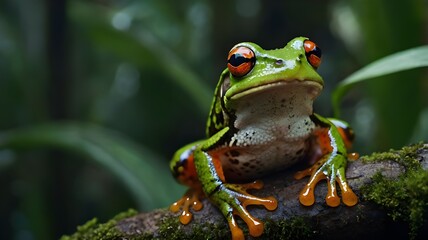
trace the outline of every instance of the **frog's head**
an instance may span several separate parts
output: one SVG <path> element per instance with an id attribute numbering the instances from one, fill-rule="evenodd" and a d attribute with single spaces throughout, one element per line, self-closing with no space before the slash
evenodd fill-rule
<path id="1" fill-rule="evenodd" d="M 293 89 L 304 92 L 296 92 L 296 94 L 304 94 L 311 102 L 318 96 L 323 87 L 323 80 L 316 70 L 319 66 L 321 62 L 321 50 L 311 41 L 304 37 L 297 37 L 289 42 L 284 48 L 272 50 L 265 50 L 256 44 L 247 42 L 242 43 L 235 45 L 229 53 L 227 67 L 221 76 L 221 84 L 219 93 L 225 108 L 231 110 L 236 109 L 235 103 L 238 103 L 240 99 L 245 99 L 256 94 L 265 93 L 269 94 L 273 90 L 278 94 L 278 90 L 285 89 L 284 94 L 288 93 Z"/>

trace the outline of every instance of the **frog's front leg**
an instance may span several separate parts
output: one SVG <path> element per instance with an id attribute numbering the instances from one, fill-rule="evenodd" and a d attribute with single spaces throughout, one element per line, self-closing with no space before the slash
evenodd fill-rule
<path id="1" fill-rule="evenodd" d="M 234 216 L 237 215 L 244 220 L 248 227 L 250 235 L 255 237 L 260 236 L 263 232 L 264 226 L 262 222 L 250 214 L 246 208 L 249 205 L 261 205 L 269 210 L 273 210 L 277 208 L 277 200 L 272 197 L 262 198 L 256 197 L 248 193 L 247 190 L 252 189 L 261 189 L 263 186 L 262 182 L 258 181 L 246 184 L 234 184 L 226 183 L 223 174 L 222 167 L 219 160 L 214 151 L 210 151 L 212 146 L 214 146 L 216 141 L 223 136 L 227 132 L 228 128 L 226 128 L 216 134 L 198 149 L 194 152 L 196 170 L 206 196 L 217 206 L 227 220 L 231 231 L 233 240 L 244 239 L 244 234 L 237 224 Z"/>
<path id="2" fill-rule="evenodd" d="M 319 160 L 311 167 L 305 170 L 296 173 L 294 178 L 299 179 L 310 175 L 310 179 L 301 192 L 299 196 L 299 200 L 303 205 L 308 206 L 312 205 L 315 201 L 314 192 L 315 187 L 319 181 L 325 179 L 327 180 L 328 192 L 326 196 L 326 204 L 334 208 L 340 204 L 340 199 L 337 194 L 336 187 L 336 183 L 338 183 L 341 190 L 342 200 L 345 205 L 352 206 L 358 202 L 358 198 L 349 186 L 346 179 L 345 173 L 347 162 L 347 149 L 341 135 L 335 125 L 331 121 L 316 114 L 314 114 L 312 118 L 319 128 L 315 133 L 317 143 L 320 148 L 322 154 Z"/>

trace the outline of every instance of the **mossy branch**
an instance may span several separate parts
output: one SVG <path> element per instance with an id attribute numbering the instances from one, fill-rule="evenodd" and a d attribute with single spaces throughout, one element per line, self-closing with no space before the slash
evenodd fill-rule
<path id="1" fill-rule="evenodd" d="M 359 197 L 360 202 L 355 207 L 347 207 L 343 205 L 333 208 L 327 206 L 323 199 L 327 191 L 325 184 L 321 184 L 315 191 L 317 197 L 315 205 L 308 207 L 303 207 L 298 201 L 298 193 L 305 183 L 305 180 L 294 180 L 292 176 L 296 169 L 291 169 L 271 177 L 264 179 L 265 187 L 253 193 L 259 196 L 268 196 L 273 195 L 279 200 L 278 209 L 271 212 L 261 208 L 249 208 L 252 214 L 265 222 L 265 232 L 259 239 L 368 239 L 392 237 L 394 239 L 428 239 L 427 211 L 428 207 L 428 144 L 420 143 L 397 151 L 393 150 L 383 153 L 376 153 L 361 158 L 348 164 L 347 175 L 349 184 Z M 204 208 L 200 211 L 195 213 L 193 221 L 185 226 L 180 224 L 176 215 L 165 209 L 161 209 L 146 213 L 137 214 L 131 211 L 124 213 L 104 224 L 98 224 L 93 220 L 78 229 L 76 233 L 70 236 L 64 236 L 61 240 L 84 239 L 229 239 L 230 235 L 226 221 L 216 208 L 205 199 Z M 241 226 L 246 229 L 244 223 L 240 222 Z"/>

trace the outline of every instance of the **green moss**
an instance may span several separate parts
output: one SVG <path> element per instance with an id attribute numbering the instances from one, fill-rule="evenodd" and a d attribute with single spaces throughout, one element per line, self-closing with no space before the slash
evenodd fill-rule
<path id="1" fill-rule="evenodd" d="M 167 218 L 163 220 L 159 228 L 159 239 L 168 239 L 175 240 L 184 239 L 183 237 L 185 234 L 180 223 L 178 218 L 176 217 L 170 217 L 172 218 Z"/>
<path id="2" fill-rule="evenodd" d="M 418 159 L 419 158 L 418 153 L 418 149 L 422 149 L 427 147 L 422 142 L 417 144 L 406 146 L 399 150 L 390 149 L 388 152 L 377 152 L 373 153 L 369 156 L 362 156 L 360 160 L 364 162 L 389 161 L 393 161 L 398 163 L 403 166 L 407 169 L 416 169 L 420 168 L 420 163 Z"/>
<path id="3" fill-rule="evenodd" d="M 230 236 L 229 228 L 225 228 L 225 225 L 208 223 L 195 225 L 191 231 L 192 235 L 191 236 L 187 235 L 177 217 L 168 217 L 163 219 L 159 226 L 158 234 L 156 237 L 152 234 L 139 234 L 134 236 L 126 235 L 126 236 L 116 228 L 116 224 L 121 220 L 138 214 L 135 210 L 129 210 L 129 211 L 121 213 L 116 216 L 107 222 L 102 224 L 98 222 L 96 218 L 93 219 L 81 226 L 77 227 L 77 232 L 70 236 L 62 236 L 60 240 L 114 240 L 118 239 L 137 240 L 159 240 L 163 239 L 174 240 L 189 240 L 206 239 L 210 240 L 219 239 L 228 239 Z"/>
<path id="4" fill-rule="evenodd" d="M 179 222 L 177 217 L 173 217 L 164 220 L 159 229 L 159 237 L 154 239 L 184 240 L 192 240 L 205 239 L 209 240 L 222 239 L 226 239 L 230 238 L 230 233 L 229 228 L 226 228 L 225 225 L 219 224 L 206 223 L 194 225 L 194 226 L 190 232 L 193 234 L 189 235 L 186 234 L 183 229 L 183 225 Z"/>
<path id="5" fill-rule="evenodd" d="M 410 227 L 409 238 L 415 238 L 418 230 L 424 223 L 428 208 L 428 171 L 421 168 L 417 154 L 418 150 L 425 147 L 421 144 L 405 147 L 399 151 L 391 151 L 383 154 L 377 153 L 365 159 L 366 161 L 385 160 L 392 160 L 397 162 L 405 167 L 407 171 L 401 175 L 398 179 L 390 179 L 383 176 L 380 172 L 373 177 L 373 183 L 363 187 L 361 190 L 365 199 L 372 201 L 384 207 L 393 220 L 402 220 L 408 222 Z"/>
<path id="6" fill-rule="evenodd" d="M 192 235 L 187 235 L 183 230 L 182 226 L 175 217 L 170 219 L 165 220 L 160 227 L 159 232 L 160 233 L 159 237 L 153 239 L 185 240 L 194 240 L 205 239 L 209 240 L 222 239 L 230 239 L 230 229 L 223 224 L 217 224 L 207 223 L 195 225 L 191 231 Z M 265 220 L 265 230 L 262 236 L 257 239 L 277 239 L 281 240 L 294 239 L 308 239 L 315 238 L 313 230 L 303 218 L 295 218 L 291 219 L 277 221 L 271 220 Z M 242 222 L 241 226 L 243 226 L 244 234 L 248 237 L 248 231 Z"/>
<path id="7" fill-rule="evenodd" d="M 122 219 L 130 217 L 136 215 L 137 211 L 132 209 L 121 213 L 117 215 L 106 223 L 102 224 L 98 223 L 98 220 L 95 218 L 89 221 L 83 225 L 77 227 L 77 232 L 70 236 L 62 236 L 60 240 L 98 240 L 119 239 L 123 235 L 115 227 L 116 223 Z"/>
<path id="8" fill-rule="evenodd" d="M 296 218 L 280 220 L 272 221 L 274 220 L 267 220 L 265 224 L 265 231 L 263 235 L 262 235 L 260 239 L 277 239 L 281 240 L 296 239 L 315 239 L 315 235 L 312 227 L 305 218 L 297 217 Z"/>
<path id="9" fill-rule="evenodd" d="M 197 226 L 193 228 L 194 232 L 194 234 L 191 239 L 213 239 L 211 240 L 220 239 L 229 239 L 231 234 L 230 231 L 229 227 L 225 227 L 228 225 L 218 224 L 202 224 L 204 225 Z M 244 233 L 247 234 L 249 233 Z"/>

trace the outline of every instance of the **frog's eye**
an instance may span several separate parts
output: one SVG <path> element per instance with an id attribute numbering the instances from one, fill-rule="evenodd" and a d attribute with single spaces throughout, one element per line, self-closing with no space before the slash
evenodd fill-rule
<path id="1" fill-rule="evenodd" d="M 315 69 L 318 68 L 321 63 L 321 54 L 322 56 L 321 50 L 315 43 L 309 40 L 305 40 L 304 43 L 304 50 L 305 48 L 306 57 L 308 61 Z"/>
<path id="2" fill-rule="evenodd" d="M 255 64 L 255 55 L 253 51 L 249 48 L 244 46 L 240 46 L 233 48 L 229 53 L 228 58 L 228 62 L 227 66 L 231 74 L 236 77 L 240 77 L 244 76 L 250 72 L 253 68 Z"/>

